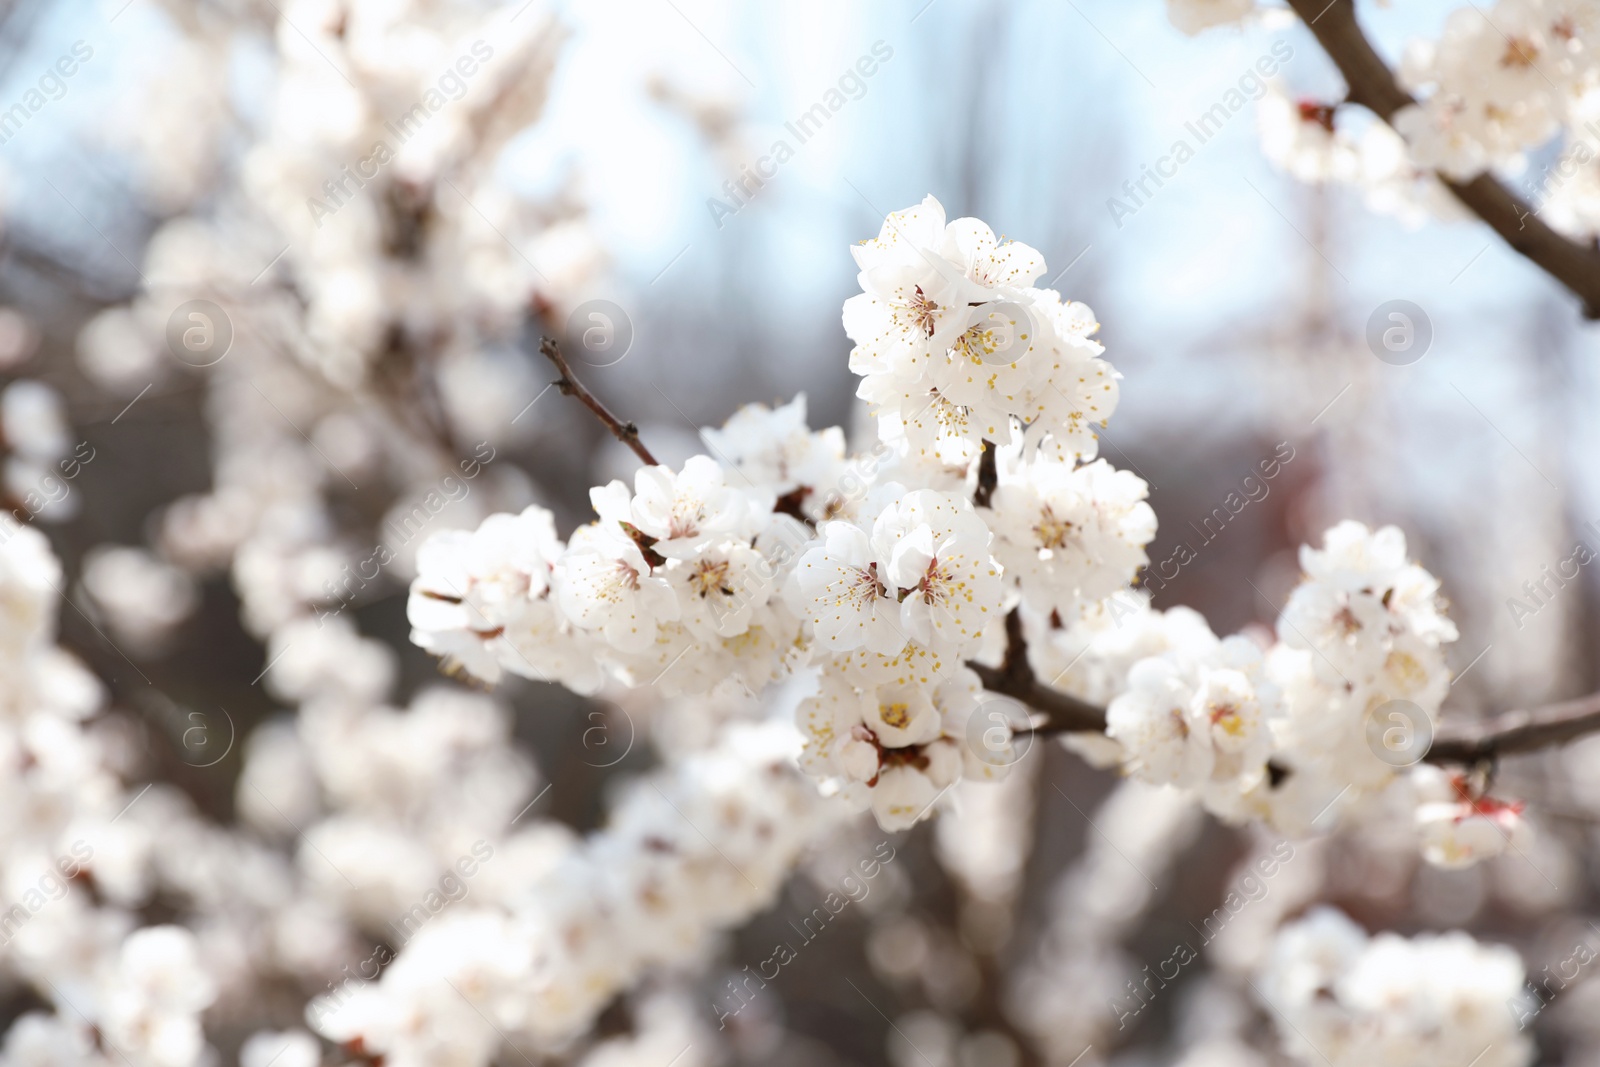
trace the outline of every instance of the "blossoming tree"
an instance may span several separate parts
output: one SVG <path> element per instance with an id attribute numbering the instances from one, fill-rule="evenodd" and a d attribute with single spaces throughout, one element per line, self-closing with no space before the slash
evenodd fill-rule
<path id="1" fill-rule="evenodd" d="M 802 403 L 742 409 L 677 471 L 656 464 L 633 430 L 587 396 L 554 342 L 544 344 L 564 391 L 580 393 L 643 462 L 631 486 L 618 480 L 590 492 L 596 519 L 560 541 L 548 512 L 536 506 L 429 540 L 408 604 L 414 641 L 486 683 L 508 672 L 593 692 L 610 683 L 697 697 L 731 684 L 757 694 L 785 685 L 797 689 L 798 764 L 833 808 L 870 809 L 884 831 L 906 830 L 1010 773 L 1035 736 L 1054 734 L 1094 763 L 1117 765 L 1128 778 L 1172 791 L 1227 822 L 1257 822 L 1292 840 L 1313 836 L 1397 796 L 1411 797 L 1418 845 L 1431 863 L 1460 867 L 1526 845 L 1521 805 L 1490 796 L 1478 762 L 1539 728 L 1559 737 L 1589 728 L 1594 718 L 1558 711 L 1509 729 L 1444 735 L 1424 764 L 1450 683 L 1443 647 L 1457 638 L 1432 575 L 1408 557 L 1403 532 L 1344 521 L 1300 553 L 1304 577 L 1279 616 L 1276 639 L 1217 635 L 1190 609 L 1154 610 L 1136 583 L 1156 524 L 1143 479 L 1098 457 L 1097 430 L 1115 411 L 1118 383 L 1089 308 L 1033 285 L 1046 269 L 1040 253 L 971 219 L 950 220 L 933 197 L 888 217 L 877 236 L 853 248 L 862 291 L 843 306 L 851 366 L 876 425 L 873 450 L 851 456 L 839 429 L 810 430 Z M 1388 941 L 1380 948 L 1426 973 L 1430 954 L 1460 952 L 1472 986 L 1435 990 L 1404 982 L 1404 995 L 1472 1014 L 1459 1030 L 1430 1043 L 1428 1064 L 1488 1043 L 1501 1064 L 1525 1063 L 1529 1046 L 1503 1005 L 1523 995 L 1515 958 L 1465 942 Z M 1290 1046 L 1357 1064 L 1416 1037 L 1417 1023 L 1378 1008 L 1369 1034 L 1363 988 L 1335 1019 L 1319 1008 L 1319 1036 Z M 1296 1004 L 1345 978 L 1306 976 L 1303 959 L 1334 951 L 1365 968 L 1360 932 L 1333 912 L 1282 941 L 1284 960 L 1268 983 Z M 788 833 L 743 842 L 718 882 L 747 866 L 770 869 L 797 846 Z M 607 894 L 618 916 L 649 911 L 649 897 Z M 384 1040 L 359 1025 L 336 1036 Z"/>
<path id="2" fill-rule="evenodd" d="M 83 373 L 128 411 L 170 372 L 166 350 L 191 356 L 211 429 L 208 489 L 162 503 L 143 545 L 98 545 L 84 556 L 77 599 L 40 523 L 72 516 L 71 481 L 94 462 L 49 385 L 21 378 L 0 393 L 8 520 L 0 515 L 0 783 L 14 816 L 0 835 L 0 972 L 6 976 L 5 1064 L 203 1067 L 235 1053 L 242 1067 L 688 1066 L 773 1059 L 787 1029 L 844 1030 L 835 1003 L 807 1022 L 794 974 L 831 949 L 809 947 L 861 914 L 866 971 L 826 979 L 885 1025 L 896 1064 L 1143 1062 L 1527 1067 L 1544 1007 L 1581 1000 L 1589 934 L 1552 966 L 1457 930 L 1392 930 L 1325 904 L 1342 875 L 1394 898 L 1400 870 L 1529 882 L 1503 894 L 1504 938 L 1526 951 L 1542 918 L 1574 902 L 1544 869 L 1581 884 L 1581 853 L 1557 846 L 1503 781 L 1501 761 L 1600 733 L 1600 696 L 1473 719 L 1451 705 L 1453 623 L 1440 587 L 1400 528 L 1341 521 L 1298 551 L 1299 576 L 1272 625 L 1222 635 L 1195 609 L 1157 606 L 1147 577 L 1157 520 L 1144 477 L 1101 454 L 1122 386 L 1091 308 L 1048 287 L 1041 253 L 924 198 L 851 249 L 860 289 L 841 308 L 860 425 L 812 429 L 805 398 L 739 407 L 684 463 L 659 463 L 648 434 L 593 393 L 556 328 L 599 259 L 574 193 L 535 199 L 509 187 L 496 167 L 508 141 L 540 115 L 564 35 L 545 5 L 307 0 L 268 6 L 169 0 L 175 42 L 154 107 L 122 131 L 160 218 L 133 299 L 94 312 L 76 340 Z M 1393 73 L 1361 32 L 1351 0 L 1288 2 L 1350 85 L 1338 104 L 1273 89 L 1260 108 L 1264 151 L 1297 179 L 1355 184 L 1380 211 L 1476 217 L 1598 314 L 1600 5 L 1591 0 L 1509 0 L 1459 11 Z M 137 744 L 113 708 L 151 702 L 142 665 L 199 608 L 198 581 L 224 573 L 265 667 L 250 685 L 287 710 L 241 733 L 231 812 L 219 816 L 128 756 Z M 556 389 L 638 460 L 631 476 L 589 489 L 589 520 L 566 527 L 500 454 L 518 441 L 520 392 L 547 363 Z M 538 806 L 583 760 L 537 765 L 502 691 L 533 692 L 541 721 L 583 716 L 582 747 L 636 729 L 648 759 L 603 764 L 603 817 L 584 830 Z M 409 638 L 444 674 L 402 693 L 398 650 L 361 629 L 357 610 L 390 573 L 406 573 Z M 259 115 L 234 115 L 214 90 L 235 48 L 270 54 L 275 82 Z M 1184 33 L 1286 15 L 1245 0 L 1168 0 L 1170 19 Z M 1051 789 L 1084 817 L 1083 848 L 1053 866 L 1036 799 Z M 65 646 L 62 599 L 121 660 L 98 677 Z M 211 769 L 214 731 L 235 721 L 222 709 L 178 722 L 182 761 Z M 1512 192 L 1507 172 L 1555 144 L 1562 155 L 1538 198 Z M 1040 768 L 1056 759 L 1105 787 L 1087 812 Z M 21 312 L 0 311 L 0 362 L 10 368 L 34 339 Z M 1136 1028 L 1159 1012 L 1179 1036 L 1170 1050 L 1136 1042 Z M 1015 917 L 1030 878 L 1044 904 L 1026 924 Z M 774 932 L 770 918 L 813 894 L 820 902 Z M 1210 865 L 1227 883 L 1193 890 L 1192 869 Z M 875 980 L 902 1003 L 880 1009 Z M 1350 103 L 1381 120 L 1359 129 Z"/>

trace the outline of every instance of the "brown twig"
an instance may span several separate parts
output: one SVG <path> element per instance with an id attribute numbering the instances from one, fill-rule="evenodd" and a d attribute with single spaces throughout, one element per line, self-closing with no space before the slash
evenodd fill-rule
<path id="1" fill-rule="evenodd" d="M 1600 692 L 1576 699 L 1528 710 L 1513 710 L 1479 722 L 1446 724 L 1438 729 L 1424 761 L 1436 764 L 1474 764 L 1563 744 L 1600 730 Z M 1039 682 L 1027 660 L 1027 648 L 1018 614 L 1015 610 L 1006 617 L 1007 647 L 1003 663 L 998 669 L 973 662 L 967 665 L 979 675 L 986 689 L 1019 700 L 1047 717 L 1035 732 L 1043 735 L 1105 730 L 1105 710 Z"/>
<path id="2" fill-rule="evenodd" d="M 1562 744 L 1600 730 L 1600 692 L 1531 710 L 1513 710 L 1480 722 L 1455 724 L 1439 729 L 1426 759 L 1434 763 L 1475 763 L 1504 755 L 1526 752 Z"/>
<path id="3" fill-rule="evenodd" d="M 1581 244 L 1560 234 L 1539 218 L 1536 210 L 1486 172 L 1464 183 L 1438 177 L 1459 201 L 1501 236 L 1514 249 L 1580 298 L 1586 318 L 1600 318 L 1600 243 Z M 1287 0 L 1341 72 L 1347 84 L 1347 100 L 1366 107 L 1392 126 L 1394 113 L 1415 103 L 1365 36 L 1357 20 L 1354 0 Z"/>
<path id="4" fill-rule="evenodd" d="M 616 438 L 631 449 L 645 465 L 652 466 L 660 464 L 639 439 L 638 428 L 633 422 L 623 422 L 615 417 L 602 403 L 577 380 L 558 345 L 553 339 L 546 337 L 541 339 L 540 350 L 557 368 L 561 376 L 553 383 L 564 395 L 573 396 L 580 400 Z"/>
<path id="5" fill-rule="evenodd" d="M 978 481 L 973 500 L 974 505 L 978 507 L 990 507 L 993 492 L 998 487 L 998 476 L 996 460 L 996 446 L 985 439 L 978 469 Z"/>
<path id="6" fill-rule="evenodd" d="M 1047 716 L 1047 720 L 1036 732 L 1048 734 L 1065 732 L 1104 731 L 1106 723 L 1104 710 L 1039 682 L 1028 660 L 1026 643 L 1018 610 L 1014 609 L 1006 617 L 1007 646 L 1003 663 L 998 669 L 969 661 L 968 665 L 980 678 L 986 689 L 1018 700 Z"/>

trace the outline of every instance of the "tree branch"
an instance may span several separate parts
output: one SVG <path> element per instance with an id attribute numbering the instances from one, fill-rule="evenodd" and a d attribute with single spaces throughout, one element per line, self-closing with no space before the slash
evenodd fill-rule
<path id="1" fill-rule="evenodd" d="M 1485 222 L 1511 246 L 1578 297 L 1587 318 L 1600 318 L 1600 243 L 1581 244 L 1558 233 L 1538 217 L 1537 210 L 1512 193 L 1487 171 L 1464 183 L 1438 176 L 1459 202 Z M 1341 72 L 1347 83 L 1347 99 L 1367 108 L 1392 125 L 1395 113 L 1414 102 L 1365 36 L 1357 20 L 1354 0 L 1287 0 Z"/>
<path id="2" fill-rule="evenodd" d="M 993 493 L 998 485 L 998 477 L 994 443 L 985 440 L 979 464 L 977 485 L 973 498 L 974 505 L 978 507 L 990 507 Z"/>
<path id="3" fill-rule="evenodd" d="M 1600 692 L 1531 710 L 1513 710 L 1480 722 L 1452 724 L 1438 731 L 1426 759 L 1434 763 L 1473 763 L 1510 754 L 1527 752 L 1568 742 L 1600 729 Z"/>
<path id="4" fill-rule="evenodd" d="M 1016 699 L 1047 716 L 1047 722 L 1037 729 L 1036 733 L 1047 734 L 1067 732 L 1103 732 L 1107 723 L 1104 710 L 1038 681 L 1027 656 L 1027 647 L 1018 610 L 1014 608 L 1005 618 L 1007 645 L 1003 664 L 996 669 L 970 660 L 967 666 L 979 675 L 984 687 L 990 691 Z"/>
<path id="5" fill-rule="evenodd" d="M 562 376 L 553 383 L 564 395 L 574 396 L 581 401 L 618 440 L 629 447 L 644 464 L 651 466 L 659 465 L 655 458 L 639 439 L 637 425 L 619 420 L 591 393 L 574 376 L 556 341 L 548 337 L 543 337 L 540 344 L 540 350 L 555 366 Z"/>
<path id="6" fill-rule="evenodd" d="M 1424 760 L 1434 764 L 1469 764 L 1563 744 L 1600 730 L 1600 692 L 1530 710 L 1513 710 L 1483 721 L 1445 724 L 1438 729 Z M 1027 649 L 1018 612 L 1014 610 L 1006 616 L 1007 646 L 1004 661 L 998 669 L 969 661 L 987 690 L 1019 700 L 1047 718 L 1034 732 L 1044 735 L 1074 732 L 1103 732 L 1106 726 L 1105 710 L 1040 682 L 1028 662 Z"/>

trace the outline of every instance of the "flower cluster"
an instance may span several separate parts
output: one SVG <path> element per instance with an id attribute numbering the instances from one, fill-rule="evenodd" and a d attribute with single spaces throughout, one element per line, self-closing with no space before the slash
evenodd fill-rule
<path id="1" fill-rule="evenodd" d="M 1465 180 L 1551 140 L 1569 119 L 1569 109 L 1577 98 L 1599 86 L 1600 5 L 1591 0 L 1500 0 L 1487 11 L 1471 4 L 1450 13 L 1439 41 L 1414 43 L 1406 52 L 1400 79 L 1411 91 L 1429 90 L 1421 102 L 1396 114 L 1394 122 L 1418 163 L 1457 180 Z"/>
<path id="2" fill-rule="evenodd" d="M 660 685 L 665 692 L 704 692 L 727 678 L 756 691 L 774 677 L 799 631 L 799 621 L 776 593 L 786 558 L 806 536 L 798 519 L 774 511 L 775 494 L 743 481 L 707 456 L 695 456 L 678 471 L 653 466 L 639 470 L 632 490 L 619 480 L 590 493 L 600 519 L 576 530 L 565 545 L 556 537 L 549 512 L 532 505 L 519 515 L 493 514 L 472 532 L 450 531 L 434 537 L 420 550 L 408 608 L 414 641 L 485 681 L 496 682 L 504 671 L 593 693 L 609 674 L 629 685 Z"/>
<path id="3" fill-rule="evenodd" d="M 1342 183 L 1361 190 L 1369 207 L 1415 227 L 1430 218 L 1454 220 L 1467 214 L 1440 179 L 1466 182 L 1487 171 L 1523 176 L 1524 196 L 1557 230 L 1582 238 L 1600 229 L 1600 152 L 1596 151 L 1595 118 L 1600 98 L 1600 5 L 1593 0 L 1501 0 L 1489 7 L 1467 4 L 1450 13 L 1438 40 L 1416 40 L 1409 44 L 1398 72 L 1399 82 L 1418 102 L 1399 109 L 1388 123 L 1367 119 L 1336 103 L 1294 98 L 1274 84 L 1259 105 L 1258 120 L 1264 152 L 1276 166 L 1302 181 Z M 1187 33 L 1239 17 L 1251 6 L 1206 0 L 1172 0 L 1171 20 Z M 1527 157 L 1555 145 L 1556 158 L 1534 174 Z"/>
<path id="4" fill-rule="evenodd" d="M 870 803 L 885 829 L 905 828 L 927 814 L 939 795 L 965 773 L 984 778 L 993 770 L 964 739 L 968 722 L 980 703 L 978 677 L 960 663 L 980 649 L 985 630 L 1000 616 L 1004 590 L 987 526 L 966 498 L 923 488 L 886 502 L 868 530 L 841 520 L 820 527 L 820 542 L 797 562 L 793 593 L 808 613 L 822 675 L 818 694 L 801 705 L 800 724 L 807 737 L 806 770 L 839 786 L 846 799 Z"/>
<path id="5" fill-rule="evenodd" d="M 1136 662 L 1127 675 L 1127 690 L 1109 704 L 1106 734 L 1123 745 L 1125 770 L 1142 780 L 1197 791 L 1212 812 L 1237 816 L 1244 813 L 1244 798 L 1268 786 L 1267 762 L 1273 750 L 1271 725 L 1283 717 L 1278 687 L 1267 677 L 1262 652 L 1248 637 L 1236 636 L 1218 641 L 1207 629 L 1178 649 Z"/>
<path id="6" fill-rule="evenodd" d="M 1408 151 L 1405 140 L 1383 121 L 1362 121 L 1344 108 L 1314 100 L 1292 98 L 1281 83 L 1272 82 L 1258 104 L 1257 124 L 1264 156 L 1276 167 L 1300 181 L 1311 183 L 1339 183 L 1360 190 L 1368 207 L 1377 213 L 1395 216 L 1408 226 L 1417 227 L 1430 218 L 1449 219 L 1462 218 L 1466 213 L 1431 169 L 1418 162 Z"/>
<path id="7" fill-rule="evenodd" d="M 1287 833 L 1307 833 L 1312 819 L 1330 805 L 1337 811 L 1390 784 L 1397 768 L 1422 758 L 1450 682 L 1442 646 L 1458 638 L 1456 627 L 1443 613 L 1438 580 L 1407 557 L 1404 535 L 1395 526 L 1374 530 L 1347 520 L 1328 531 L 1322 550 L 1304 546 L 1299 557 L 1305 578 L 1287 602 L 1277 624 L 1278 643 L 1269 654 L 1269 672 L 1282 688 L 1285 715 L 1277 734 L 1274 759 L 1288 774 L 1267 808 L 1276 824 Z"/>
<path id="8" fill-rule="evenodd" d="M 1280 1022 L 1285 1049 L 1299 1062 L 1334 1067 L 1381 1064 L 1397 1067 L 1448 1067 L 1473 1061 L 1481 1067 L 1524 1067 L 1533 1059 L 1534 1046 L 1506 1006 L 1518 1004 L 1525 997 L 1523 965 L 1509 948 L 1482 945 L 1463 932 L 1407 939 L 1387 933 L 1372 938 L 1342 914 L 1324 907 L 1280 931 L 1258 990 Z"/>
<path id="9" fill-rule="evenodd" d="M 506 671 L 595 694 L 610 684 L 700 695 L 727 683 L 752 694 L 785 677 L 806 678 L 796 720 L 806 743 L 799 764 L 826 789 L 895 830 L 927 817 L 959 778 L 998 779 L 1017 757 L 1011 736 L 1027 719 L 986 692 L 968 661 L 996 662 L 1008 609 L 1019 611 L 1036 674 L 1107 708 L 1107 730 L 1070 743 L 1140 780 L 1194 793 L 1208 810 L 1231 821 L 1262 819 L 1286 834 L 1308 835 L 1394 782 L 1397 768 L 1417 762 L 1449 684 L 1442 646 L 1456 637 L 1432 576 L 1408 559 L 1401 531 L 1342 522 L 1300 555 L 1305 579 L 1285 604 L 1274 644 L 1242 635 L 1219 639 L 1200 616 L 1183 608 L 1159 613 L 1131 589 L 1156 528 L 1142 479 L 1089 456 L 1093 395 L 1069 412 L 1024 409 L 1014 398 L 1050 394 L 1069 352 L 1080 380 L 1115 378 L 1082 329 L 1056 332 L 1049 308 L 1093 322 L 1051 293 L 1024 288 L 1044 266 L 1032 249 L 999 242 L 974 219 L 948 223 L 934 200 L 890 217 L 878 238 L 856 248 L 865 293 L 846 302 L 864 396 L 893 380 L 901 398 L 882 402 L 872 452 L 847 458 L 842 433 L 805 426 L 803 398 L 777 410 L 752 406 L 704 437 L 713 453 L 591 490 L 596 519 L 562 542 L 543 508 L 490 516 L 475 531 L 438 534 L 422 549 L 409 607 L 414 642 L 491 684 Z M 976 339 L 1001 304 L 1030 326 L 1004 365 L 985 364 Z M 919 446 L 904 399 L 988 412 L 979 422 L 949 422 Z M 1373 746 L 1397 714 L 1415 735 L 1392 754 Z M 989 371 L 982 390 L 953 384 L 956 369 Z M 1005 380 L 1015 391 L 985 392 Z"/>
<path id="10" fill-rule="evenodd" d="M 1091 311 L 1031 285 L 1045 268 L 1042 256 L 968 218 L 949 223 L 933 198 L 888 218 L 878 238 L 855 248 L 864 293 L 847 300 L 844 317 L 863 397 L 875 404 L 879 441 L 849 458 L 841 430 L 809 430 L 802 398 L 775 410 L 753 405 L 704 437 L 712 456 L 695 456 L 676 471 L 659 465 L 590 492 L 597 519 L 561 543 L 545 510 L 491 516 L 474 533 L 442 533 L 423 548 L 409 606 L 414 641 L 487 682 L 508 671 L 594 693 L 609 680 L 627 686 L 655 685 L 667 693 L 702 693 L 727 680 L 753 692 L 798 671 L 815 677 L 813 694 L 799 707 L 804 769 L 891 829 L 930 815 L 936 799 L 960 777 L 995 778 L 1014 760 L 1009 733 L 1022 723 L 992 708 L 966 661 L 980 655 L 1019 596 L 1039 611 L 1078 616 L 1134 579 L 1156 527 L 1143 480 L 1094 457 L 1094 430 L 1116 403 L 1115 373 L 1101 357 Z M 983 501 L 980 469 L 993 464 L 994 490 Z"/>
<path id="11" fill-rule="evenodd" d="M 849 368 L 863 378 L 857 392 L 877 418 L 881 437 L 916 459 L 963 465 L 983 451 L 984 442 L 1009 443 L 1014 436 L 1060 460 L 1090 459 L 1097 453 L 1094 425 L 1108 419 L 1117 404 L 1116 374 L 1099 356 L 1104 348 L 1090 338 L 1098 326 L 1086 305 L 1064 301 L 1054 290 L 1032 288 L 1045 269 L 1044 257 L 1026 244 L 998 240 L 988 225 L 970 218 L 947 223 L 943 207 L 931 195 L 917 206 L 888 215 L 877 237 L 852 247 L 863 292 L 844 303 L 844 327 L 853 344 Z"/>
<path id="12" fill-rule="evenodd" d="M 1138 475 L 1118 470 L 1102 459 L 1081 466 L 1041 456 L 1026 464 L 1009 462 L 1002 454 L 988 518 L 995 535 L 995 556 L 1018 584 L 1025 603 L 1035 611 L 1071 619 L 1125 588 L 1148 561 L 1144 547 L 1154 538 L 1157 517 L 1145 501 L 1147 485 Z"/>
<path id="13" fill-rule="evenodd" d="M 1265 648 L 1246 635 L 1217 639 L 1201 616 L 1187 609 L 1152 611 L 1145 600 L 1121 593 L 1073 627 L 1035 626 L 1034 668 L 1086 700 L 1108 702 L 1107 735 L 1117 746 L 1107 753 L 1103 742 L 1077 737 L 1074 745 L 1121 762 L 1126 772 L 1144 781 L 1194 790 L 1210 811 L 1228 820 L 1263 819 L 1283 833 L 1302 836 L 1337 822 L 1337 814 L 1393 783 L 1397 770 L 1422 758 L 1449 682 L 1441 647 L 1456 637 L 1454 625 L 1442 615 L 1437 580 L 1406 558 L 1404 536 L 1393 526 L 1375 531 L 1347 521 L 1328 531 L 1323 548 L 1301 547 L 1304 576 L 1277 621 L 1277 642 Z"/>
<path id="14" fill-rule="evenodd" d="M 54 643 L 62 569 L 41 532 L 9 527 L 0 538 L 0 671 L 7 680 L 0 694 L 0 786 L 15 817 L 0 835 L 0 965 L 48 1010 L 29 1010 L 8 1029 L 3 1046 L 6 1062 L 117 1063 L 104 1049 L 112 1048 L 134 1067 L 191 1067 L 208 1053 L 199 1017 L 218 995 L 218 982 L 202 963 L 196 935 L 180 925 L 141 925 L 140 914 L 160 882 L 154 828 L 145 820 L 162 802 L 125 789 L 116 772 L 113 747 L 89 725 L 105 704 L 105 692 L 84 666 Z M 182 834 L 181 820 L 168 811 L 167 831 Z"/>
<path id="15" fill-rule="evenodd" d="M 632 984 L 647 967 L 683 964 L 700 956 L 712 932 L 735 925 L 773 901 L 801 850 L 836 821 L 792 769 L 792 731 L 750 724 L 730 729 L 718 746 L 683 760 L 669 770 L 632 784 L 603 830 L 581 843 L 569 840 L 546 852 L 540 869 L 522 872 L 526 880 L 493 905 L 457 908 L 422 929 L 378 981 L 335 991 L 312 1005 L 311 1013 L 323 1035 L 400 1063 L 489 1062 L 500 1034 L 524 1034 L 542 1047 L 554 1047 L 581 1034 L 613 995 Z"/>

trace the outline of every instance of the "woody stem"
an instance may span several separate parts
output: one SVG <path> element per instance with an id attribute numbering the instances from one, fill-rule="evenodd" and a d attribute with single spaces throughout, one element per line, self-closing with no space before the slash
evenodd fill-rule
<path id="1" fill-rule="evenodd" d="M 1482 721 L 1445 724 L 1438 729 L 1424 760 L 1434 764 L 1474 764 L 1563 744 L 1600 731 L 1600 692 L 1574 699 L 1526 710 L 1511 710 Z M 1002 665 L 997 668 L 969 661 L 986 689 L 1019 700 L 1047 718 L 1034 732 L 1045 735 L 1076 732 L 1103 732 L 1106 726 L 1106 710 L 1040 682 L 1029 663 L 1020 618 L 1015 610 L 1006 617 L 1007 647 Z"/>
<path id="2" fill-rule="evenodd" d="M 565 395 L 575 397 L 586 406 L 617 440 L 628 446 L 644 464 L 655 467 L 659 463 L 640 440 L 636 424 L 619 420 L 577 379 L 555 340 L 547 337 L 541 339 L 540 352 L 553 363 L 561 375 L 553 384 Z"/>

